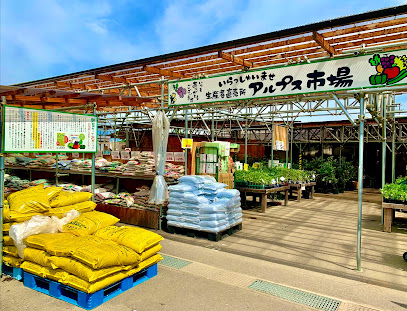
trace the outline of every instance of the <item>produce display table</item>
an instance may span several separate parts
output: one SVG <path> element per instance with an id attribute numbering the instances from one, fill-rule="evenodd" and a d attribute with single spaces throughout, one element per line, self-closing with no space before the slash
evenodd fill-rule
<path id="1" fill-rule="evenodd" d="M 382 204 L 383 214 L 383 231 L 386 232 L 391 232 L 392 226 L 394 223 L 395 214 L 395 210 L 406 210 L 407 212 L 407 205 L 401 204 L 387 203 L 383 202 Z"/>
<path id="2" fill-rule="evenodd" d="M 295 183 L 291 183 L 289 184 L 290 188 L 290 194 L 292 197 L 292 191 L 295 190 L 297 191 L 297 201 L 299 202 L 301 201 L 302 191 L 303 190 L 306 188 L 311 188 L 310 195 L 311 200 L 313 197 L 314 192 L 314 188 L 316 184 L 316 182 L 309 182 L 307 183 L 298 183 L 300 184 Z M 304 188 L 304 189 L 301 188 L 305 187 Z"/>
<path id="3" fill-rule="evenodd" d="M 288 192 L 290 188 L 290 186 L 283 186 L 279 187 L 266 189 L 262 189 L 242 188 L 236 187 L 237 190 L 239 190 L 242 196 L 242 200 L 244 205 L 246 205 L 246 199 L 247 193 L 250 193 L 254 195 L 258 194 L 261 195 L 261 213 L 265 213 L 267 206 L 267 198 L 269 194 L 276 193 L 284 192 L 285 196 L 285 206 L 287 206 L 288 200 Z"/>

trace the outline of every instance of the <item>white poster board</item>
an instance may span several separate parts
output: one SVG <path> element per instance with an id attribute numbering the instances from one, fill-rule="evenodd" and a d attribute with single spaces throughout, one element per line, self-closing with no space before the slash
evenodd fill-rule
<path id="1" fill-rule="evenodd" d="M 97 149 L 97 117 L 93 116 L 27 108 L 8 106 L 4 106 L 4 148 L 3 152 L 40 152 L 44 153 L 67 152 L 96 153 Z"/>

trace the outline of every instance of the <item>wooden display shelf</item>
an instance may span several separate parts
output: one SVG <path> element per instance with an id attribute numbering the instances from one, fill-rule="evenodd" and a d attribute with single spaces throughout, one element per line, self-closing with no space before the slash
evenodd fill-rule
<path id="1" fill-rule="evenodd" d="M 316 182 L 310 182 L 306 183 L 291 183 L 289 184 L 290 188 L 290 196 L 292 196 L 292 191 L 295 190 L 297 191 L 297 201 L 299 202 L 301 201 L 302 193 L 302 187 L 309 188 L 310 190 L 310 197 L 312 200 L 314 193 L 314 188 L 316 184 Z"/>
<path id="2" fill-rule="evenodd" d="M 159 229 L 159 225 L 160 219 L 159 210 L 146 209 L 134 208 L 130 208 L 116 205 L 104 204 L 97 204 L 96 209 L 98 211 L 107 213 L 112 215 L 120 219 L 120 222 L 128 224 L 136 225 L 142 227 L 150 228 L 155 229 Z"/>
<path id="3" fill-rule="evenodd" d="M 243 205 L 246 205 L 246 199 L 247 193 L 255 194 L 259 194 L 261 197 L 261 212 L 264 214 L 267 208 L 267 198 L 269 194 L 276 193 L 284 192 L 284 198 L 285 196 L 284 205 L 287 206 L 288 202 L 288 192 L 290 188 L 290 186 L 283 186 L 281 187 L 272 188 L 266 189 L 262 189 L 242 188 L 236 187 L 237 190 L 239 190 L 242 196 Z"/>
<path id="4" fill-rule="evenodd" d="M 383 231 L 386 232 L 391 232 L 392 228 L 392 226 L 394 223 L 395 214 L 395 210 L 406 210 L 407 212 L 407 205 L 401 204 L 388 203 L 382 202 L 383 220 Z"/>

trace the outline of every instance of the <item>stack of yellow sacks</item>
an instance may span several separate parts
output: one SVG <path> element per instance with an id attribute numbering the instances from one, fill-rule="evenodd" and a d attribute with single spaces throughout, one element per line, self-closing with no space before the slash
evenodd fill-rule
<path id="1" fill-rule="evenodd" d="M 121 227 L 113 226 L 120 220 L 113 216 L 102 212 L 92 211 L 83 214 L 65 225 L 63 233 L 30 235 L 26 240 L 27 247 L 24 251 L 24 261 L 20 267 L 25 271 L 43 277 L 52 279 L 87 293 L 93 293 L 159 262 L 162 258 L 158 253 L 161 248 L 160 242 L 163 238 L 159 235 L 144 229 L 133 227 Z"/>
<path id="2" fill-rule="evenodd" d="M 97 205 L 91 201 L 91 193 L 81 192 L 72 193 L 63 191 L 61 187 L 51 187 L 45 188 L 42 184 L 37 186 L 33 187 L 10 194 L 4 202 L 3 213 L 3 261 L 7 266 L 18 267 L 22 264 L 22 259 L 18 257 L 17 250 L 14 245 L 14 241 L 9 236 L 10 227 L 15 224 L 18 224 L 31 219 L 34 216 L 39 215 L 63 217 L 65 213 L 73 209 L 81 212 L 93 211 Z"/>

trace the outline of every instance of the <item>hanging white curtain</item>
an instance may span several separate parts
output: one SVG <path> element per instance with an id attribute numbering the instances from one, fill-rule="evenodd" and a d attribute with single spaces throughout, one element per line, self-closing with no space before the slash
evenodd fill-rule
<path id="1" fill-rule="evenodd" d="M 169 128 L 170 124 L 167 117 L 163 111 L 158 111 L 152 123 L 152 129 L 153 147 L 156 171 L 156 175 L 151 189 L 149 198 L 148 203 L 153 204 L 163 204 L 168 198 L 168 188 L 165 180 L 163 176 L 165 169 L 166 155 L 169 132 Z"/>

